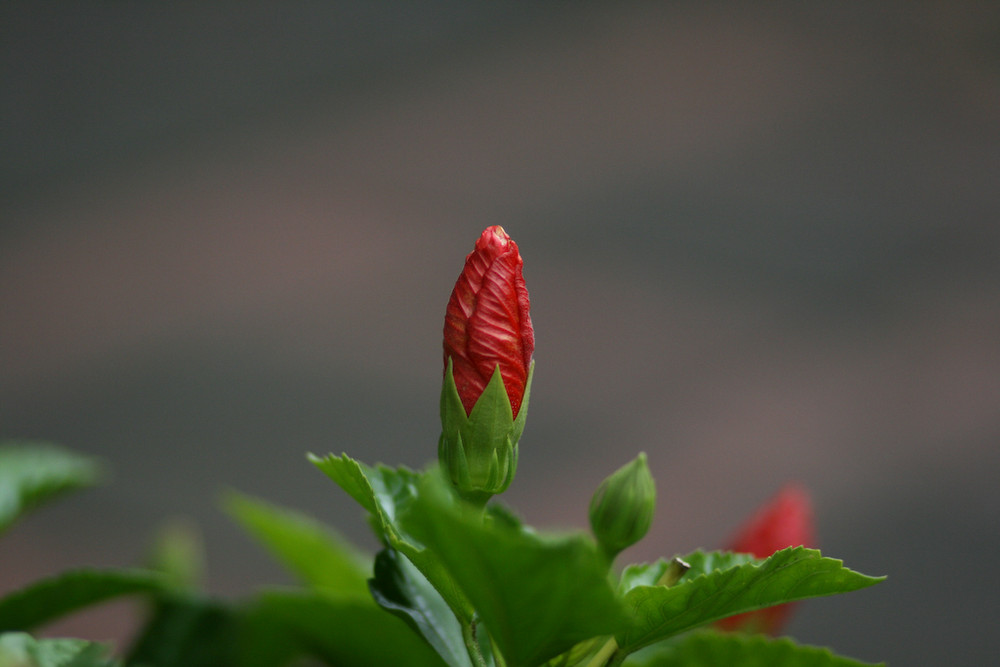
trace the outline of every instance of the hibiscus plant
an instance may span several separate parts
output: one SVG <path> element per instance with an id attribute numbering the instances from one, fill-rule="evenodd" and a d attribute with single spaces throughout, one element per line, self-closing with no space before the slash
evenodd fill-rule
<path id="1" fill-rule="evenodd" d="M 305 661 L 339 666 L 488 667 L 673 667 L 739 665 L 846 667 L 868 664 L 778 637 L 795 601 L 861 589 L 882 580 L 852 571 L 815 549 L 809 497 L 803 487 L 790 483 L 752 517 L 724 551 L 696 551 L 621 568 L 616 556 L 643 537 L 651 525 L 657 491 L 643 452 L 606 478 L 592 496 L 589 532 L 550 533 L 533 529 L 494 497 L 509 487 L 517 469 L 519 440 L 525 427 L 533 370 L 534 337 L 519 248 L 501 227 L 489 227 L 477 239 L 446 308 L 438 461 L 421 471 L 366 464 L 345 455 L 308 455 L 309 460 L 363 508 L 382 547 L 375 555 L 364 554 L 332 529 L 302 514 L 231 492 L 224 509 L 298 578 L 298 587 L 260 589 L 237 601 L 215 599 L 197 589 L 197 551 L 184 531 L 169 532 L 147 568 L 112 570 L 78 569 L 22 586 L 0 598 L 0 667 L 213 666 L 272 667 Z M 0 533 L 28 509 L 55 495 L 94 483 L 101 476 L 94 460 L 48 445 L 18 442 L 0 446 Z M 149 612 L 131 646 L 116 648 L 80 639 L 43 637 L 35 632 L 66 614 L 124 595 L 144 596 Z"/>

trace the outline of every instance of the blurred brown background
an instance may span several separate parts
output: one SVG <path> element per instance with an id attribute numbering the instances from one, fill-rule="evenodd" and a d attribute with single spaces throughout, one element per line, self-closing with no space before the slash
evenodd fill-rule
<path id="1" fill-rule="evenodd" d="M 865 573 L 891 575 L 879 588 L 801 605 L 790 634 L 856 657 L 902 665 L 984 665 L 995 659 L 1000 437 L 1000 6 L 992 2 L 773 4 L 754 11 L 739 3 L 347 3 L 190 5 L 3 3 L 0 17 L 0 436 L 49 439 L 108 460 L 111 483 L 21 522 L 0 544 L 0 591 L 71 565 L 125 565 L 138 560 L 156 528 L 173 515 L 192 517 L 206 532 L 211 590 L 232 597 L 286 577 L 216 509 L 220 490 L 233 488 L 312 513 L 372 547 L 359 508 L 305 461 L 304 452 L 348 452 L 361 460 L 421 465 L 435 457 L 442 312 L 464 257 L 485 225 L 503 224 L 521 246 L 537 335 L 535 383 L 518 476 L 506 499 L 538 526 L 585 526 L 588 495 L 605 474 L 645 449 L 661 494 L 651 536 L 625 555 L 635 561 L 720 544 L 741 520 L 788 479 L 800 479 L 814 491 L 822 548 Z M 128 632 L 121 605 L 64 626 L 103 639 Z"/>

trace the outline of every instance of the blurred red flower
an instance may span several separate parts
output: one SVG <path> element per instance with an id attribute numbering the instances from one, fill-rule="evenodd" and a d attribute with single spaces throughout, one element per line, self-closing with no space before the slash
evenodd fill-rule
<path id="1" fill-rule="evenodd" d="M 798 484 L 789 484 L 755 513 L 737 532 L 726 548 L 731 551 L 751 554 L 758 558 L 765 558 L 777 551 L 792 546 L 815 547 L 814 523 L 811 501 L 805 489 Z M 789 603 L 725 618 L 717 622 L 716 626 L 724 630 L 737 630 L 749 632 L 758 632 L 775 635 L 781 631 L 787 622 L 794 605 Z"/>

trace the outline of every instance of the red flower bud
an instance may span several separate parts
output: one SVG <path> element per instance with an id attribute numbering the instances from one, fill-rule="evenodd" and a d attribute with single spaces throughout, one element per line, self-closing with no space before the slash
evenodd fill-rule
<path id="1" fill-rule="evenodd" d="M 534 335 L 529 313 L 529 299 L 522 273 L 523 262 L 516 244 L 500 226 L 491 226 L 484 230 L 471 253 L 467 256 L 464 269 L 456 283 L 447 307 L 444 330 L 444 365 L 447 370 L 448 358 L 452 359 L 454 380 L 463 406 L 468 416 L 498 367 L 515 419 L 520 410 L 534 347 Z"/>
<path id="2" fill-rule="evenodd" d="M 728 550 L 751 554 L 757 558 L 765 558 L 782 549 L 793 546 L 815 546 L 813 514 L 809 497 L 804 488 L 790 483 L 754 514 L 729 543 Z M 779 633 L 787 621 L 793 605 L 788 603 L 722 619 L 717 622 L 717 627 L 726 630 L 739 630 L 764 633 L 775 635 Z"/>
<path id="3" fill-rule="evenodd" d="M 500 226 L 486 228 L 477 241 L 454 288 L 447 307 L 444 330 L 444 375 L 441 398 L 442 431 L 438 449 L 439 460 L 461 495 L 471 502 L 482 504 L 508 487 L 516 471 L 519 439 L 525 425 L 532 373 L 534 338 L 529 312 L 529 300 L 522 273 L 523 262 L 516 245 Z"/>

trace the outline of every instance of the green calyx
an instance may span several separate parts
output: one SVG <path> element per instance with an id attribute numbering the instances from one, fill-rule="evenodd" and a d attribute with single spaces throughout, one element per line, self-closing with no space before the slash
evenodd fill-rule
<path id="1" fill-rule="evenodd" d="M 439 460 L 455 487 L 463 497 L 477 504 L 484 504 L 490 497 L 507 489 L 514 477 L 518 456 L 518 442 L 525 425 L 534 362 L 529 369 L 524 394 L 517 418 L 513 417 L 512 408 L 498 366 L 486 387 L 467 416 L 454 380 L 452 362 L 449 358 L 444 376 L 440 404 L 442 428 L 438 450 Z"/>
<path id="2" fill-rule="evenodd" d="M 591 527 L 600 546 L 611 557 L 643 538 L 650 528 L 654 512 L 656 495 L 655 484 L 647 464 L 645 452 L 613 473 L 601 483 L 592 498 L 589 511 Z"/>

